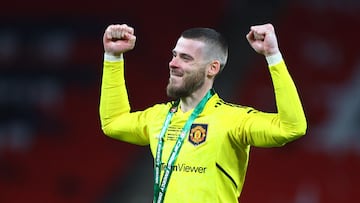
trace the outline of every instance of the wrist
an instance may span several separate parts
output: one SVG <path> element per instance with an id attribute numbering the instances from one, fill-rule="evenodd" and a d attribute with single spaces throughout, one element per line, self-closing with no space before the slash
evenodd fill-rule
<path id="1" fill-rule="evenodd" d="M 121 53 L 120 55 L 116 55 L 106 52 L 104 52 L 104 60 L 107 61 L 113 61 L 111 62 L 122 61 L 123 59 L 123 54 Z"/>
<path id="2" fill-rule="evenodd" d="M 277 64 L 283 60 L 281 52 L 277 52 L 277 53 L 267 56 L 266 55 L 266 60 L 269 66 L 271 66 Z"/>

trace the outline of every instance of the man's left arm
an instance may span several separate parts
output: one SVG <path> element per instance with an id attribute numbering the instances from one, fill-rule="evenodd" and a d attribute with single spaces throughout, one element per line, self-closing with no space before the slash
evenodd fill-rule
<path id="1" fill-rule="evenodd" d="M 307 126 L 305 116 L 299 96 L 295 85 L 289 73 L 278 47 L 277 40 L 273 26 L 269 23 L 264 25 L 252 26 L 247 36 L 249 43 L 255 51 L 265 56 L 268 63 L 268 67 L 271 75 L 274 87 L 277 109 L 277 113 L 252 112 L 243 120 L 242 133 L 242 143 L 249 144 L 255 146 L 269 147 L 272 146 L 280 146 L 298 138 L 305 134 Z"/>
<path id="2" fill-rule="evenodd" d="M 280 53 L 267 58 L 269 70 L 272 78 L 275 94 L 277 113 L 268 113 L 257 111 L 249 111 L 248 115 L 242 118 L 240 127 L 237 129 L 239 130 L 236 134 L 240 135 L 240 142 L 247 145 L 262 147 L 267 147 L 282 146 L 289 142 L 297 139 L 305 134 L 307 126 L 305 116 L 299 96 L 295 85 L 288 71 L 284 61 Z"/>
<path id="3" fill-rule="evenodd" d="M 301 136 L 305 134 L 307 126 L 306 119 L 301 102 L 298 92 L 293 80 L 290 75 L 283 59 L 279 51 L 279 53 L 270 57 L 266 57 L 268 64 L 274 88 L 277 110 L 278 112 L 279 124 L 282 131 L 290 136 Z"/>

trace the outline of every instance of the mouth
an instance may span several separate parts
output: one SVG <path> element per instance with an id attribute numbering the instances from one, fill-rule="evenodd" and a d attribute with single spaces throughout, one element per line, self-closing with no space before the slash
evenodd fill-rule
<path id="1" fill-rule="evenodd" d="M 174 70 L 170 70 L 170 77 L 182 77 L 183 75 L 184 74 L 180 71 Z"/>

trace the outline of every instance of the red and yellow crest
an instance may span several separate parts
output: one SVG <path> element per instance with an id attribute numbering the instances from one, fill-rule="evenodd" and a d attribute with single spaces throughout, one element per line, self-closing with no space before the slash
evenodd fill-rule
<path id="1" fill-rule="evenodd" d="M 208 124 L 192 124 L 190 131 L 188 141 L 194 145 L 198 145 L 206 141 L 207 131 Z"/>

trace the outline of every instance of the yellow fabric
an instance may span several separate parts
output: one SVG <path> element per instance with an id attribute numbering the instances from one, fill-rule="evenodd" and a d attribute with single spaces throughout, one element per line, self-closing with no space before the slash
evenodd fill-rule
<path id="1" fill-rule="evenodd" d="M 296 88 L 287 70 L 285 63 L 282 61 L 277 64 L 269 67 L 274 85 L 278 113 L 267 113 L 248 107 L 226 103 L 216 94 L 207 103 L 203 111 L 193 123 L 191 132 L 185 140 L 175 164 L 165 197 L 165 203 L 220 202 L 237 202 L 243 186 L 249 157 L 250 146 L 265 147 L 281 146 L 304 135 L 306 130 L 306 120 Z M 100 115 L 102 127 L 105 134 L 113 138 L 138 145 L 149 145 L 154 157 L 157 145 L 157 136 L 160 132 L 171 103 L 157 104 L 143 111 L 131 112 L 124 79 L 124 61 L 116 62 L 104 61 L 103 76 L 100 103 Z M 167 163 L 168 158 L 179 133 L 192 111 L 184 113 L 180 110 L 175 113 L 165 136 L 165 141 L 163 151 L 162 162 Z"/>

